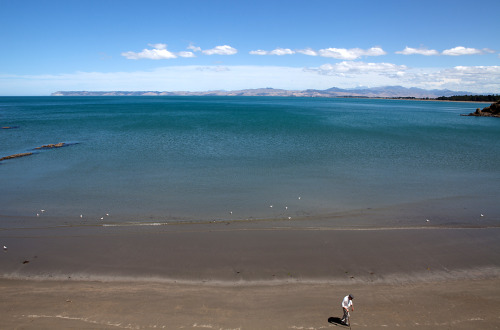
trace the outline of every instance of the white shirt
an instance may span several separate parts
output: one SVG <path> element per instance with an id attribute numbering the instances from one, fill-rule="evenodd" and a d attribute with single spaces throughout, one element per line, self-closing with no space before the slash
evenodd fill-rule
<path id="1" fill-rule="evenodd" d="M 353 305 L 352 300 L 349 299 L 349 296 L 345 296 L 342 302 L 342 307 L 346 309 L 348 309 Z"/>

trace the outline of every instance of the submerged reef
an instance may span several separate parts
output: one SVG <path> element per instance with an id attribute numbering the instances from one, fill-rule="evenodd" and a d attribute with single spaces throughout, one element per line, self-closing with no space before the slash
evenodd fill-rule
<path id="1" fill-rule="evenodd" d="M 59 142 L 61 143 L 43 145 L 35 148 L 31 150 L 37 150 L 48 149 L 65 147 L 71 145 L 78 144 L 76 143 L 71 143 Z M 7 156 L 3 157 L 0 157 L 0 161 L 16 158 L 32 155 L 33 155 L 33 152 L 27 152 L 23 153 L 20 153 Z"/>

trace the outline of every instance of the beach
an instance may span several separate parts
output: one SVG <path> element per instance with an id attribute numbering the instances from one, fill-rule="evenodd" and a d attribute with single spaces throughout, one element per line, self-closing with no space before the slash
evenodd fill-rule
<path id="1" fill-rule="evenodd" d="M 3 252 L 0 265 L 4 273 L 0 281 L 1 304 L 0 328 L 117 328 L 146 329 L 154 328 L 177 329 L 320 329 L 342 327 L 337 321 L 341 314 L 340 302 L 349 292 L 355 296 L 351 328 L 458 328 L 497 329 L 500 325 L 500 259 L 499 228 L 484 227 L 470 228 L 459 227 L 379 228 L 331 228 L 279 222 L 216 222 L 201 224 L 99 227 L 76 227 L 6 230 L 0 236 L 9 249 Z"/>
<path id="2" fill-rule="evenodd" d="M 378 329 L 437 329 L 499 329 L 500 281 L 496 279 L 486 280 L 467 280 L 444 282 L 430 282 L 404 285 L 360 284 L 331 285 L 327 284 L 298 284 L 235 286 L 212 286 L 208 285 L 131 283 L 30 281 L 0 280 L 0 286 L 2 294 L 0 326 L 5 329 L 198 329 L 337 329 L 347 328 L 337 323 L 342 314 L 340 302 L 346 292 L 356 292 L 354 302 L 355 310 L 351 314 L 351 328 Z"/>

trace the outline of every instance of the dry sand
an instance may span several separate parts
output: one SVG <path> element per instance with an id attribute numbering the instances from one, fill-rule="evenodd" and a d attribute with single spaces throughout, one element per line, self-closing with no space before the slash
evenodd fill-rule
<path id="1" fill-rule="evenodd" d="M 500 325 L 500 279 L 488 279 L 422 283 L 399 285 L 373 284 L 299 284 L 218 286 L 198 284 L 121 283 L 113 282 L 0 280 L 0 328 L 5 329 L 166 329 L 325 329 L 347 328 L 335 323 L 341 315 L 340 301 L 349 291 L 355 295 L 354 303 L 355 309 L 352 313 L 352 329 L 387 329 L 404 328 L 427 329 L 498 329 Z"/>
<path id="2" fill-rule="evenodd" d="M 80 227 L 4 230 L 0 232 L 1 242 L 9 247 L 0 255 L 0 329 L 93 329 L 97 328 L 166 329 L 310 329 L 343 328 L 336 321 L 341 315 L 340 302 L 347 293 L 355 294 L 352 328 L 499 329 L 500 323 L 500 228 L 384 228 L 345 229 L 297 226 L 287 227 L 270 223 L 244 224 L 215 223 L 215 224 L 135 227 Z"/>

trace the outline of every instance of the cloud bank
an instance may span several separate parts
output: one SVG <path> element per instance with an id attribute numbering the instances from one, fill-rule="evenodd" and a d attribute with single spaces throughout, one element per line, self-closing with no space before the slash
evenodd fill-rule
<path id="1" fill-rule="evenodd" d="M 416 69 L 390 63 L 374 63 L 358 61 L 344 61 L 339 63 L 327 64 L 316 67 L 246 66 L 199 66 L 195 65 L 163 67 L 148 71 L 124 72 L 78 72 L 69 74 L 49 75 L 0 75 L 0 89 L 4 95 L 46 95 L 59 90 L 135 90 L 174 91 L 187 90 L 191 91 L 224 90 L 270 87 L 295 90 L 312 89 L 326 89 L 331 87 L 352 88 L 360 86 L 374 87 L 390 85 L 400 85 L 406 87 L 417 87 L 427 89 L 446 89 L 482 93 L 498 93 L 500 89 L 500 66 L 460 66 L 438 69 Z M 18 94 L 21 90 L 25 94 Z"/>
<path id="2" fill-rule="evenodd" d="M 319 56 L 323 57 L 339 59 L 344 60 L 354 60 L 364 56 L 379 56 L 387 54 L 382 48 L 378 47 L 372 47 L 372 48 L 365 50 L 358 48 L 349 49 L 341 48 L 327 48 L 316 51 L 310 48 L 297 50 L 292 50 L 288 48 L 277 48 L 271 51 L 261 50 L 254 50 L 249 52 L 249 54 L 254 55 L 290 55 L 298 53 L 305 55 L 312 56 Z"/>
<path id="3" fill-rule="evenodd" d="M 167 50 L 167 44 L 157 43 L 159 44 L 148 44 L 153 49 L 144 49 L 140 52 L 126 51 L 128 52 L 122 52 L 121 55 L 128 59 L 134 60 L 145 59 L 159 60 L 172 59 L 179 57 L 192 58 L 197 56 L 193 52 L 200 52 L 206 55 L 233 55 L 237 53 L 236 49 L 232 47 L 227 45 L 217 46 L 211 49 L 203 50 L 199 47 L 191 45 L 186 48 L 193 51 L 189 51 L 171 52 Z"/>
<path id="4" fill-rule="evenodd" d="M 270 55 L 279 56 L 298 54 L 310 56 L 317 56 L 342 60 L 356 60 L 363 57 L 382 56 L 388 54 L 380 47 L 376 46 L 368 49 L 354 48 L 349 49 L 343 48 L 327 48 L 316 50 L 309 48 L 293 50 L 289 48 L 283 48 L 279 47 L 273 50 L 264 50 L 260 49 L 249 51 L 250 55 L 266 56 Z M 162 43 L 150 44 L 151 49 L 144 49 L 140 52 L 127 51 L 120 54 L 130 60 L 148 59 L 157 60 L 174 59 L 180 57 L 191 58 L 196 57 L 195 53 L 199 53 L 205 55 L 234 55 L 238 53 L 238 50 L 228 45 L 215 46 L 214 48 L 204 50 L 191 44 L 187 48 L 189 51 L 172 52 L 166 49 L 168 45 Z M 424 47 L 414 48 L 406 46 L 403 50 L 394 52 L 395 54 L 406 55 L 440 56 L 482 55 L 496 52 L 487 48 L 480 49 L 461 46 L 443 50 L 442 53 L 434 49 L 428 49 Z"/>
<path id="5" fill-rule="evenodd" d="M 495 51 L 487 48 L 481 49 L 471 48 L 467 48 L 462 46 L 458 46 L 453 48 L 444 50 L 441 52 L 432 49 L 420 48 L 417 49 L 406 46 L 405 50 L 395 52 L 396 54 L 409 55 L 414 55 L 416 54 L 428 56 L 436 56 L 440 55 L 451 56 L 476 55 L 481 55 L 489 53 L 494 53 Z"/>

